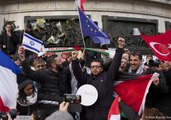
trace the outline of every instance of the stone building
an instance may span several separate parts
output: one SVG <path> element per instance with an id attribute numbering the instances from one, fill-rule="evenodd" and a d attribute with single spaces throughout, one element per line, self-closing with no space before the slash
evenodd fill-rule
<path id="1" fill-rule="evenodd" d="M 151 35 L 164 32 L 171 27 L 171 0 L 87 0 L 84 6 L 86 14 L 90 16 L 92 20 L 98 22 L 98 26 L 104 30 L 108 34 L 115 36 L 123 34 L 127 34 L 129 36 L 133 34 L 132 31 L 134 28 L 138 28 L 142 33 Z M 6 20 L 15 21 L 15 24 L 19 26 L 19 29 L 24 29 L 25 25 L 26 25 L 27 21 L 33 21 L 38 18 L 44 18 L 50 20 L 60 20 L 67 19 L 73 17 L 78 17 L 77 7 L 74 0 L 0 0 L 0 29 L 1 31 L 5 19 Z"/>

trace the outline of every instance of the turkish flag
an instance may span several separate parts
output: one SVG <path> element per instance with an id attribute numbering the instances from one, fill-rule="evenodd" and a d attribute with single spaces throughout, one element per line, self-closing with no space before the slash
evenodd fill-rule
<path id="1" fill-rule="evenodd" d="M 141 35 L 141 36 L 145 41 L 147 44 L 151 49 L 154 53 L 158 59 L 165 61 L 171 61 L 171 30 L 168 31 L 162 34 L 153 36 L 149 36 Z"/>

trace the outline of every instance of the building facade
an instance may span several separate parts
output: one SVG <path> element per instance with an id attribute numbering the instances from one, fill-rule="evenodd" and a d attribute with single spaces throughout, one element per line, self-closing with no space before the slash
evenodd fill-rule
<path id="1" fill-rule="evenodd" d="M 165 30 L 165 22 L 171 22 L 171 1 L 169 0 L 137 0 L 109 0 L 111 1 L 105 0 L 106 1 L 98 0 L 90 0 L 92 1 L 87 0 L 86 4 L 85 5 L 85 12 L 90 15 L 91 15 L 92 20 L 97 21 L 98 21 L 100 27 L 103 28 L 102 17 L 103 16 L 121 17 L 134 18 L 153 19 L 158 20 L 158 28 L 159 32 L 164 32 Z M 27 16 L 50 16 L 77 15 L 77 8 L 74 0 L 22 0 L 1 0 L 0 9 L 1 18 L 0 23 L 1 27 L 3 23 L 3 19 L 9 20 L 16 21 L 16 23 L 21 29 L 24 28 L 24 17 Z"/>
<path id="2" fill-rule="evenodd" d="M 106 33 L 114 36 L 115 37 L 122 34 L 126 34 L 130 37 L 133 33 L 132 34 L 132 29 L 136 28 L 140 29 L 142 33 L 151 35 L 165 32 L 166 30 L 171 28 L 171 0 L 87 0 L 84 6 L 86 14 L 90 16 L 93 21 L 97 21 L 99 27 L 103 29 Z M 56 23 L 58 20 L 74 17 L 78 18 L 77 7 L 74 0 L 5 0 L 0 0 L 0 29 L 1 31 L 3 26 L 4 20 L 9 21 L 15 21 L 15 23 L 20 29 L 24 29 L 25 26 L 28 21 L 33 21 L 39 18 L 44 18 L 50 20 L 56 19 Z"/>

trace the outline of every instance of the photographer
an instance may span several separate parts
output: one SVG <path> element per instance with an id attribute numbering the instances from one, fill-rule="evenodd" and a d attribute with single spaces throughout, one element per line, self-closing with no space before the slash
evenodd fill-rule
<path id="1" fill-rule="evenodd" d="M 69 103 L 67 102 L 62 102 L 59 107 L 59 111 L 54 112 L 53 114 L 46 118 L 46 120 L 74 120 L 70 113 L 68 113 L 68 111 Z"/>
<path id="2" fill-rule="evenodd" d="M 1 111 L 0 112 L 0 120 L 14 120 L 12 119 L 16 118 L 17 114 L 17 110 L 13 109 L 11 110 L 6 113 L 5 113 Z"/>

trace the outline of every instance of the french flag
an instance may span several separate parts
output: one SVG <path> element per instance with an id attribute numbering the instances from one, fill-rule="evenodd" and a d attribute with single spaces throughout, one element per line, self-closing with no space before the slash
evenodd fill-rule
<path id="1" fill-rule="evenodd" d="M 15 109 L 16 107 L 16 103 L 18 102 L 16 102 L 18 94 L 18 90 L 17 77 L 17 73 L 18 75 L 21 71 L 21 70 L 8 56 L 1 51 L 0 52 L 0 59 L 1 57 L 0 64 L 0 111 L 4 112 L 8 112 L 11 109 Z"/>
<path id="2" fill-rule="evenodd" d="M 79 9 L 80 7 L 83 12 L 84 12 L 84 6 L 83 6 L 86 1 L 87 0 L 77 0 L 77 4 L 79 7 Z"/>

